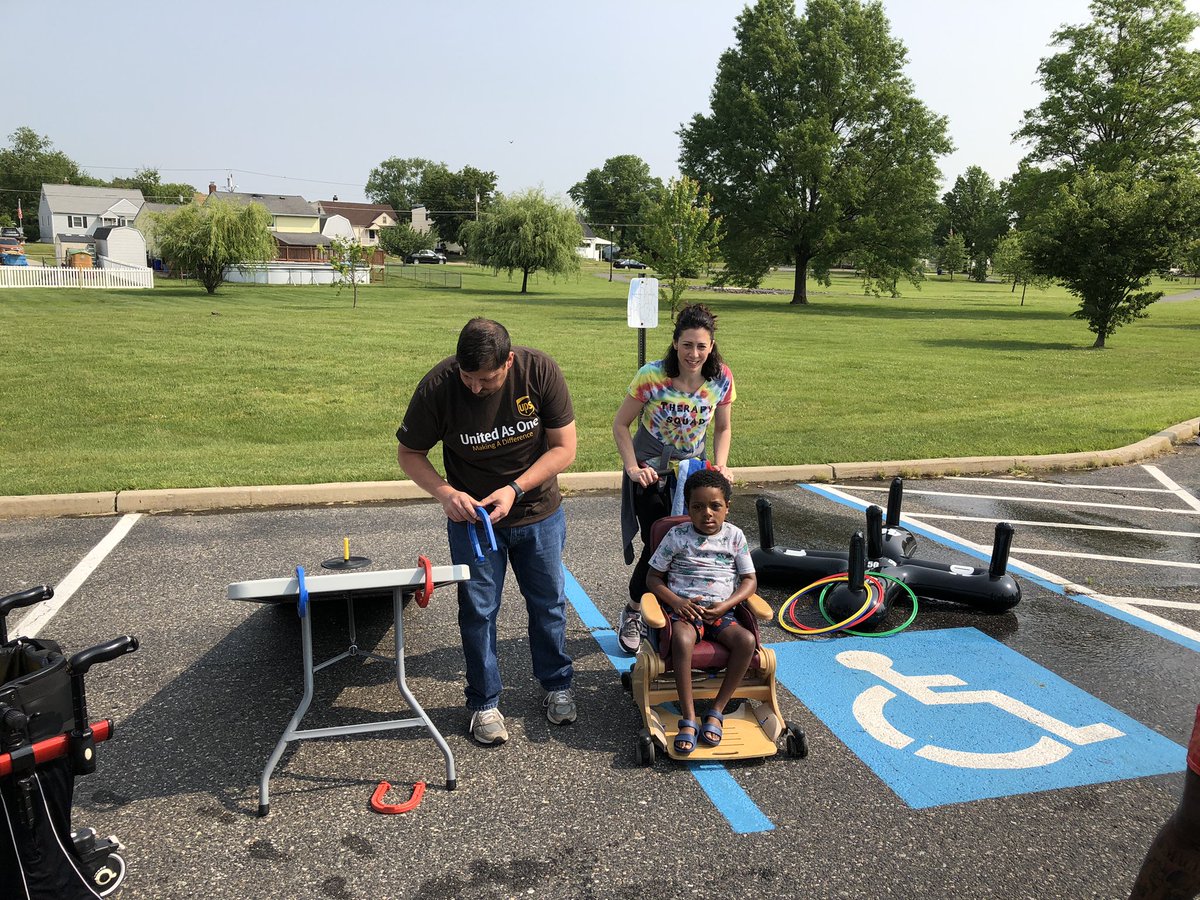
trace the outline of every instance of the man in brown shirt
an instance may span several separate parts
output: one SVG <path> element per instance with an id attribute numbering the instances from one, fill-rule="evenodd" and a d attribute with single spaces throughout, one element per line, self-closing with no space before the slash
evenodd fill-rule
<path id="1" fill-rule="evenodd" d="M 573 666 L 565 648 L 566 606 L 561 556 L 565 541 L 565 521 L 556 477 L 575 459 L 576 435 L 572 404 L 562 372 L 550 356 L 528 347 L 513 347 L 503 324 L 475 317 L 461 331 L 455 355 L 436 365 L 418 384 L 397 434 L 399 465 L 412 480 L 442 503 L 446 516 L 452 562 L 470 565 L 472 578 L 458 586 L 459 624 L 466 665 L 466 705 L 472 713 L 469 729 L 477 741 L 487 744 L 506 741 L 509 735 L 498 707 L 502 686 L 497 658 L 496 624 L 508 562 L 512 567 L 529 614 L 529 637 L 534 673 L 546 693 L 543 705 L 553 724 L 574 722 L 577 712 L 572 690 Z M 482 507 L 495 527 L 496 551 L 485 550 L 483 562 L 476 561 L 470 531 L 483 528 L 477 508 Z M 443 480 L 427 457 L 440 440 L 446 476 Z M 486 548 L 486 541 L 476 531 L 476 539 Z"/>

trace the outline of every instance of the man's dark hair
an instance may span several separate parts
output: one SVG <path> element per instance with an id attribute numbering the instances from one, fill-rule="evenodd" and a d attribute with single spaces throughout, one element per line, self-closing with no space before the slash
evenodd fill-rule
<path id="1" fill-rule="evenodd" d="M 720 489 L 727 503 L 732 498 L 732 487 L 728 479 L 721 473 L 714 469 L 701 469 L 690 476 L 684 486 L 684 502 L 690 504 L 692 493 L 696 488 L 713 487 Z"/>
<path id="2" fill-rule="evenodd" d="M 712 340 L 712 349 L 701 370 L 702 376 L 707 380 L 717 377 L 721 371 L 723 360 L 717 348 L 715 337 L 716 325 L 716 317 L 705 305 L 697 303 L 686 306 L 679 313 L 676 320 L 672 341 L 664 357 L 664 369 L 667 375 L 673 378 L 680 375 L 679 358 L 674 344 L 684 331 L 698 328 L 707 330 Z"/>
<path id="3" fill-rule="evenodd" d="M 511 342 L 509 334 L 502 324 L 482 317 L 475 317 L 466 324 L 460 333 L 456 350 L 456 359 L 461 369 L 466 372 L 494 371 L 504 366 L 511 351 Z"/>

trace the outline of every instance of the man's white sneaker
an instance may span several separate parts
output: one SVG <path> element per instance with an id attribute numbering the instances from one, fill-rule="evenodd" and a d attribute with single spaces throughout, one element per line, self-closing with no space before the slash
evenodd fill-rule
<path id="1" fill-rule="evenodd" d="M 487 745 L 506 742 L 509 737 L 503 716 L 497 708 L 474 711 L 469 726 L 470 733 L 477 742 Z"/>

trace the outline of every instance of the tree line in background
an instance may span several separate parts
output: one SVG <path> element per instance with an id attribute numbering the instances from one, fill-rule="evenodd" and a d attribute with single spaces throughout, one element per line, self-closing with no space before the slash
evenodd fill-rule
<path id="1" fill-rule="evenodd" d="M 374 201 L 402 212 L 424 205 L 434 228 L 427 233 L 404 224 L 381 233 L 385 249 L 399 256 L 447 242 L 461 245 L 471 258 L 498 271 L 521 272 L 523 292 L 533 272 L 566 273 L 578 268 L 579 209 L 591 229 L 623 254 L 644 256 L 664 278 L 663 294 L 675 308 L 688 281 L 722 261 L 717 282 L 754 287 L 778 265 L 796 266 L 791 303 L 807 304 L 807 277 L 828 284 L 832 267 L 852 265 L 869 292 L 897 294 L 901 280 L 918 285 L 928 264 L 981 281 L 996 273 L 1017 287 L 1058 280 L 1080 300 L 1074 315 L 1087 323 L 1099 348 L 1122 325 L 1140 317 L 1162 293 L 1150 289 L 1151 278 L 1176 266 L 1200 270 L 1200 52 L 1188 47 L 1200 20 L 1178 0 L 1091 0 L 1089 22 L 1058 29 L 1037 71 L 1046 99 L 1025 114 L 1014 136 L 1029 148 L 1016 173 L 997 184 L 980 166 L 970 166 L 939 199 L 937 158 L 951 152 L 946 120 L 921 103 L 903 69 L 908 58 L 878 0 L 809 0 L 799 14 L 793 0 L 758 0 L 738 16 L 734 43 L 720 58 L 707 113 L 695 115 L 679 129 L 681 177 L 665 185 L 636 154 L 612 156 L 568 190 L 573 206 L 534 190 L 501 195 L 494 172 L 419 158 L 389 157 L 371 171 L 364 191 Z M 0 155 L 0 222 L 11 219 L 19 195 L 25 204 L 27 224 L 44 180 L 102 185 L 29 128 L 19 128 Z M 190 193 L 192 186 L 163 184 L 153 168 L 111 185 L 137 187 L 151 200 Z"/>

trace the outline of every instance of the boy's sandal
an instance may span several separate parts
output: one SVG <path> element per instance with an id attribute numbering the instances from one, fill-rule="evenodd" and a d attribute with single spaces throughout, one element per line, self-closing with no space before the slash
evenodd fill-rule
<path id="1" fill-rule="evenodd" d="M 694 720 L 688 719 L 680 719 L 678 723 L 678 728 L 681 729 L 690 727 L 694 732 L 690 735 L 683 734 L 681 730 L 676 736 L 674 740 L 674 748 L 676 752 L 681 755 L 687 755 L 693 752 L 696 747 L 696 738 L 698 729 L 697 724 Z"/>
<path id="2" fill-rule="evenodd" d="M 723 729 L 720 724 L 713 724 L 705 721 L 699 731 L 701 739 L 709 746 L 716 746 L 720 744 L 723 737 Z M 724 717 L 723 712 L 715 708 L 710 708 L 705 714 L 704 719 L 712 717 L 717 719 L 719 723 L 723 723 Z"/>

